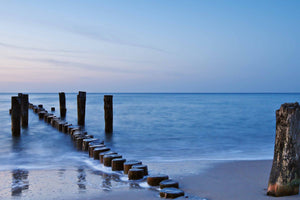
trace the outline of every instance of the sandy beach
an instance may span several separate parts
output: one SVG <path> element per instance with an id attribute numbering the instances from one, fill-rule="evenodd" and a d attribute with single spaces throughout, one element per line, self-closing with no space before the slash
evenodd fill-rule
<path id="1" fill-rule="evenodd" d="M 182 189 L 187 193 L 192 195 L 204 197 L 208 199 L 217 200 L 251 200 L 288 199 L 299 199 L 300 195 L 293 196 L 287 197 L 270 197 L 266 195 L 269 176 L 270 171 L 272 164 L 272 160 L 266 160 L 264 161 L 233 161 L 215 165 L 215 166 L 208 170 L 204 173 L 197 175 L 193 176 L 179 177 Z"/>
<path id="2" fill-rule="evenodd" d="M 68 200 L 75 199 L 109 199 L 113 200 L 122 199 L 160 199 L 158 189 L 147 187 L 146 181 L 136 182 L 129 182 L 124 176 L 117 174 L 106 174 L 99 171 L 76 169 L 62 169 L 58 170 L 30 170 L 21 171 L 21 175 L 15 175 L 10 171 L 0 171 L 0 199 L 64 199 Z M 173 163 L 148 164 L 156 170 L 162 170 L 164 174 L 168 169 L 170 178 L 179 181 L 181 189 L 185 191 L 186 195 L 183 199 L 197 199 L 220 200 L 228 199 L 233 200 L 244 200 L 291 199 L 300 199 L 299 195 L 294 196 L 277 198 L 266 196 L 266 190 L 272 162 L 271 160 L 264 161 L 229 161 L 219 162 L 213 161 L 192 161 L 185 164 Z M 188 173 L 188 167 L 198 166 L 199 168 Z M 195 172 L 199 169 L 199 173 Z"/>
<path id="3" fill-rule="evenodd" d="M 297 194 L 300 183 L 300 61 L 299 57 L 300 47 L 300 1 L 268 0 L 220 0 L 208 1 L 200 0 L 112 1 L 96 0 L 92 1 L 42 0 L 7 1 L 1 1 L 0 14 L 0 133 L 0 200 L 160 200 L 164 197 L 177 197 L 181 200 L 300 200 L 300 194 L 282 197 L 273 197 L 266 194 L 277 196 Z"/>

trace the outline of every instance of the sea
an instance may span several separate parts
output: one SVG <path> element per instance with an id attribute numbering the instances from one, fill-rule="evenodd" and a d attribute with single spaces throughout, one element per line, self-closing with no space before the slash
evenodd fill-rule
<path id="1" fill-rule="evenodd" d="M 257 94 L 253 93 L 248 94 L 244 93 L 225 94 L 215 93 L 104 93 L 87 93 L 86 102 L 85 130 L 91 135 L 104 141 L 107 146 L 128 160 L 140 160 L 146 163 L 180 162 L 206 160 L 258 160 L 273 159 L 276 119 L 275 112 L 283 103 L 300 101 L 300 93 L 261 93 Z M 56 169 L 83 166 L 97 167 L 98 162 L 88 157 L 86 152 L 76 150 L 70 136 L 59 131 L 39 118 L 29 109 L 29 127 L 21 130 L 20 138 L 13 138 L 11 132 L 11 120 L 9 112 L 11 105 L 11 95 L 16 97 L 17 93 L 0 93 L 0 170 L 29 169 Z M 59 117 L 59 93 L 29 93 L 29 102 L 35 105 L 43 104 L 44 108 L 50 112 L 50 107 L 55 107 L 56 111 L 52 113 Z M 103 98 L 105 94 L 113 94 L 113 134 L 106 134 L 104 130 L 104 107 Z M 67 112 L 65 121 L 77 125 L 77 93 L 66 93 L 66 102 Z"/>

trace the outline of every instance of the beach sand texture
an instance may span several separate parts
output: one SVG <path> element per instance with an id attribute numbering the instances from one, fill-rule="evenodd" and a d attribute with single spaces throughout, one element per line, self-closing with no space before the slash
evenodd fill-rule
<path id="1" fill-rule="evenodd" d="M 193 176 L 181 177 L 180 183 L 185 192 L 197 196 L 206 197 L 204 198 L 215 200 L 266 200 L 275 199 L 279 200 L 292 199 L 300 199 L 300 195 L 285 197 L 271 197 L 266 195 L 269 176 L 272 164 L 272 160 L 267 160 L 265 161 L 233 161 L 215 165 L 215 166 L 208 170 L 204 173 L 197 175 Z"/>
<path id="2" fill-rule="evenodd" d="M 29 170 L 28 176 L 18 183 L 14 180 L 11 171 L 0 171 L 1 184 L 0 189 L 0 199 L 64 199 L 68 200 L 75 199 L 112 199 L 110 200 L 119 199 L 160 199 L 158 189 L 146 187 L 145 182 L 137 182 L 137 184 L 126 180 L 119 180 L 118 175 L 108 175 L 98 171 L 86 170 L 63 169 L 59 170 Z M 267 185 L 272 162 L 270 159 L 265 161 L 236 161 L 212 162 L 209 169 L 204 163 L 208 161 L 193 161 L 193 165 L 206 166 L 201 172 L 185 173 L 184 170 L 192 165 L 175 163 L 161 164 L 167 172 L 176 166 L 180 166 L 178 170 L 171 174 L 171 178 L 179 181 L 180 187 L 185 191 L 186 196 L 178 199 L 197 199 L 220 200 L 262 200 L 277 199 L 281 200 L 288 199 L 299 199 L 300 195 L 278 198 L 266 196 Z M 22 189 L 13 192 L 13 186 L 19 185 Z M 181 170 L 183 173 L 177 173 Z"/>

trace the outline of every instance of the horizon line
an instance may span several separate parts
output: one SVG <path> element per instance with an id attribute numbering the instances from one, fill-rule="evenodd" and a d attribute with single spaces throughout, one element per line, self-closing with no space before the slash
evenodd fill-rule
<path id="1" fill-rule="evenodd" d="M 300 94 L 300 92 L 88 92 L 84 91 L 87 93 L 92 94 Z M 27 94 L 25 93 L 32 94 L 53 94 L 61 92 L 63 92 L 64 91 L 59 91 L 57 92 L 0 92 L 0 94 L 10 94 L 14 93 L 19 94 L 17 93 L 22 93 Z M 77 92 L 65 92 L 67 94 L 77 94 Z M 83 90 L 79 90 L 78 92 L 81 91 Z"/>

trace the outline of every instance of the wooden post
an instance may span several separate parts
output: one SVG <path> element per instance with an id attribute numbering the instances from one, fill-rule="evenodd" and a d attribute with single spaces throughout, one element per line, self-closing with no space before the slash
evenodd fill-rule
<path id="1" fill-rule="evenodd" d="M 93 151 L 93 156 L 95 160 L 100 160 L 100 153 L 108 151 L 110 151 L 110 148 L 106 147 L 101 147 L 99 148 L 95 148 Z"/>
<path id="2" fill-rule="evenodd" d="M 144 176 L 144 170 L 142 169 L 135 169 L 131 168 L 128 172 L 128 179 L 131 180 L 138 180 L 143 178 Z"/>
<path id="3" fill-rule="evenodd" d="M 116 154 L 113 154 L 109 155 L 104 155 L 103 158 L 103 162 L 104 166 L 109 167 L 111 167 L 112 160 L 118 158 L 122 158 L 122 155 Z"/>
<path id="4" fill-rule="evenodd" d="M 133 165 L 132 168 L 141 169 L 145 170 L 144 171 L 144 175 L 148 175 L 148 169 L 147 165 L 142 164 L 140 165 Z"/>
<path id="5" fill-rule="evenodd" d="M 23 128 L 27 128 L 28 126 L 28 109 L 29 105 L 28 94 L 24 94 L 22 95 L 21 104 L 21 124 Z"/>
<path id="6" fill-rule="evenodd" d="M 66 105 L 65 94 L 64 92 L 60 92 L 59 95 L 60 110 L 60 114 L 61 118 L 65 118 L 66 114 Z"/>
<path id="7" fill-rule="evenodd" d="M 298 103 L 286 103 L 281 105 L 280 109 L 276 111 L 276 134 L 274 152 L 274 158 L 269 180 L 268 187 L 267 195 L 276 196 L 276 197 L 281 196 L 295 195 L 299 193 L 300 173 L 300 111 L 300 107 Z"/>
<path id="8" fill-rule="evenodd" d="M 18 93 L 19 100 L 20 104 L 20 119 L 22 119 L 22 110 L 23 106 L 22 105 L 23 99 L 22 101 L 23 94 L 22 93 Z"/>
<path id="9" fill-rule="evenodd" d="M 21 131 L 20 128 L 20 117 L 21 107 L 20 98 L 17 96 L 12 96 L 11 101 L 11 106 L 12 110 L 11 115 L 11 125 L 12 135 L 13 137 L 17 137 L 20 136 Z"/>
<path id="10" fill-rule="evenodd" d="M 106 155 L 114 155 L 118 154 L 118 153 L 111 151 L 106 151 L 108 152 L 103 152 L 99 154 L 99 159 L 101 164 L 102 163 L 104 162 L 104 158 L 102 158 Z"/>
<path id="11" fill-rule="evenodd" d="M 169 176 L 167 175 L 162 174 L 158 174 L 156 175 L 151 175 L 147 177 L 147 183 L 151 186 L 159 186 L 160 182 L 164 181 L 165 180 L 169 179 Z"/>
<path id="12" fill-rule="evenodd" d="M 184 191 L 181 190 L 176 188 L 171 187 L 169 188 L 165 188 L 161 190 L 160 191 L 160 197 L 168 199 L 174 199 L 181 196 L 184 196 L 185 192 L 184 194 Z"/>
<path id="13" fill-rule="evenodd" d="M 160 189 L 169 188 L 179 188 L 179 183 L 176 181 L 169 179 L 165 180 L 160 182 Z"/>
<path id="14" fill-rule="evenodd" d="M 105 132 L 108 133 L 112 133 L 113 131 L 113 96 L 111 95 L 104 95 L 104 110 L 105 126 Z"/>
<path id="15" fill-rule="evenodd" d="M 79 91 L 79 94 L 77 96 L 77 104 L 78 120 L 78 125 L 82 125 L 82 127 L 85 123 L 85 114 L 86 98 L 86 92 Z"/>
<path id="16" fill-rule="evenodd" d="M 112 171 L 120 171 L 124 170 L 124 164 L 126 161 L 126 159 L 120 158 L 118 159 L 113 159 L 112 162 Z"/>
<path id="17" fill-rule="evenodd" d="M 133 165 L 140 165 L 143 163 L 141 161 L 131 160 L 127 161 L 124 163 L 124 174 L 128 174 L 129 169 L 131 169 Z"/>
<path id="18" fill-rule="evenodd" d="M 22 100 L 23 94 L 22 93 L 18 93 L 19 101 L 20 101 L 21 109 L 20 115 L 23 116 L 21 115 L 22 109 Z"/>

